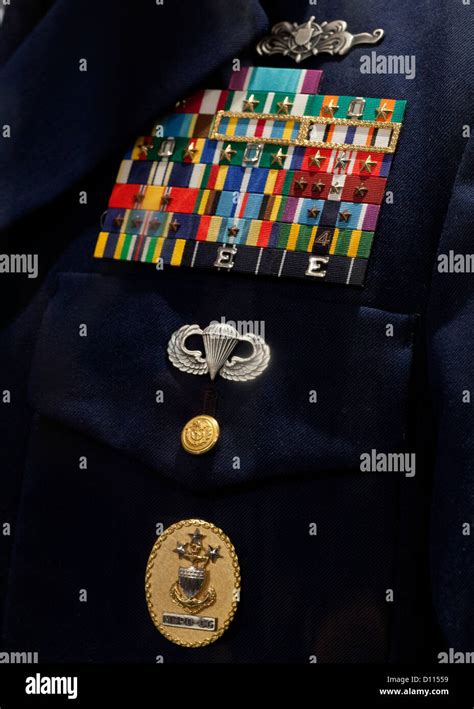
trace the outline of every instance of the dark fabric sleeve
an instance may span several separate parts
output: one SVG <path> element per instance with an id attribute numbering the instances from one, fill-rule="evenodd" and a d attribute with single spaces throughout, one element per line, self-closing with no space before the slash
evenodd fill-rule
<path id="1" fill-rule="evenodd" d="M 445 257 L 453 259 L 458 254 L 465 263 L 474 258 L 472 218 L 474 211 L 474 145 L 472 138 L 467 145 L 454 187 L 442 236 L 432 284 L 432 292 L 428 315 L 429 372 L 437 424 L 437 460 L 435 473 L 432 521 L 432 572 L 434 604 L 446 642 L 456 650 L 471 650 L 474 642 L 474 616 L 473 603 L 474 581 L 474 419 L 473 415 L 474 397 L 474 273 L 446 272 L 441 271 Z"/>

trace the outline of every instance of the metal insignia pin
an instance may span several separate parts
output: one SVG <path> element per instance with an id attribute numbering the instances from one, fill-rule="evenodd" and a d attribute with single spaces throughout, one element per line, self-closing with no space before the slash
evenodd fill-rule
<path id="1" fill-rule="evenodd" d="M 145 591 L 148 608 L 153 622 L 162 635 L 172 642 L 185 647 L 201 648 L 217 640 L 227 629 L 236 612 L 240 595 L 241 581 L 239 563 L 234 546 L 222 530 L 211 523 L 200 519 L 187 519 L 175 523 L 162 532 L 155 542 L 148 560 L 145 577 Z"/>
<path id="2" fill-rule="evenodd" d="M 173 365 L 181 371 L 196 375 L 209 374 L 212 383 L 218 374 L 226 379 L 238 382 L 245 382 L 256 378 L 267 368 L 270 358 L 270 349 L 262 337 L 251 333 L 242 335 L 232 326 L 226 323 L 212 323 L 202 330 L 197 324 L 183 326 L 173 333 L 168 344 L 168 356 Z M 219 424 L 214 417 L 216 398 L 214 390 L 207 392 L 205 408 L 209 410 L 191 419 L 184 427 L 181 437 L 182 445 L 187 452 L 194 454 L 201 454 L 210 450 L 217 442 L 220 432 Z M 189 349 L 186 344 L 189 337 L 198 335 L 202 337 L 204 351 Z M 253 348 L 249 356 L 243 357 L 232 354 L 239 343 L 247 343 Z"/>
<path id="3" fill-rule="evenodd" d="M 361 33 L 353 35 L 347 31 L 347 22 L 339 20 L 318 24 L 313 16 L 306 22 L 301 24 L 286 22 L 281 22 L 274 25 L 271 30 L 271 34 L 263 38 L 257 45 L 257 52 L 261 55 L 283 54 L 292 58 L 298 63 L 310 57 L 323 53 L 327 53 L 331 55 L 346 55 L 354 46 L 362 44 L 376 44 L 384 37 L 384 29 L 376 29 L 371 33 Z"/>

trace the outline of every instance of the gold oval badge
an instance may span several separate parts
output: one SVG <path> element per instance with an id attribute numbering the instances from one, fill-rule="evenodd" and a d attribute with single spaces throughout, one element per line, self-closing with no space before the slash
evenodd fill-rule
<path id="1" fill-rule="evenodd" d="M 202 414 L 193 418 L 187 423 L 183 429 L 181 437 L 181 441 L 184 448 L 188 453 L 199 455 L 207 452 L 213 448 L 219 438 L 220 432 L 220 428 L 216 419 L 211 416 Z"/>
<path id="2" fill-rule="evenodd" d="M 226 535 L 217 527 L 206 521 L 191 519 L 175 523 L 164 531 L 154 544 L 146 569 L 145 588 L 148 608 L 156 628 L 170 641 L 185 647 L 201 647 L 213 642 L 223 634 L 235 615 L 240 592 L 240 572 L 238 560 L 234 547 Z"/>

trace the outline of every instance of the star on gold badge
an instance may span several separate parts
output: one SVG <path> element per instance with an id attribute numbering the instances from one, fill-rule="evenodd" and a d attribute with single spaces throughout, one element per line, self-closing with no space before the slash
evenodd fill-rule
<path id="1" fill-rule="evenodd" d="M 220 160 L 224 160 L 224 159 L 230 162 L 231 161 L 233 156 L 237 153 L 237 151 L 233 149 L 230 143 L 229 143 L 226 148 L 221 150 L 220 155 Z"/>
<path id="2" fill-rule="evenodd" d="M 251 96 L 243 101 L 243 108 L 244 112 L 253 112 L 255 111 L 255 107 L 259 105 L 260 101 L 255 99 L 254 94 L 251 94 Z"/>
<path id="3" fill-rule="evenodd" d="M 372 167 L 376 166 L 377 162 L 372 160 L 371 155 L 370 155 L 364 160 L 366 161 L 360 161 L 360 170 L 363 171 L 365 170 L 370 173 L 372 172 Z"/>
<path id="4" fill-rule="evenodd" d="M 281 148 L 280 147 L 277 153 L 272 153 L 271 155 L 272 159 L 271 164 L 277 164 L 281 167 L 283 167 L 283 162 L 286 157 L 287 159 L 287 154 L 284 154 Z"/>
<path id="5" fill-rule="evenodd" d="M 319 150 L 316 153 L 311 156 L 310 162 L 310 166 L 316 165 L 316 167 L 320 168 L 321 166 L 321 162 L 327 158 L 321 154 Z"/>
<path id="6" fill-rule="evenodd" d="M 288 96 L 286 96 L 284 100 L 277 103 L 278 110 L 278 114 L 282 114 L 287 115 L 289 114 L 289 110 L 294 106 L 293 102 L 290 102 Z"/>

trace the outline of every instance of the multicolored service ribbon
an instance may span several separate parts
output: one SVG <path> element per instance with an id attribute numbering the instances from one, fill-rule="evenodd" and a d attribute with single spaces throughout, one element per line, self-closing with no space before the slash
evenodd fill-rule
<path id="1" fill-rule="evenodd" d="M 233 74 L 228 90 L 203 90 L 178 103 L 173 113 L 156 123 L 150 135 L 139 138 L 123 159 L 95 251 L 95 257 L 230 272 L 300 278 L 315 281 L 362 286 L 388 175 L 401 128 L 406 101 L 317 94 L 323 72 L 311 70 L 281 69 L 247 67 Z"/>

